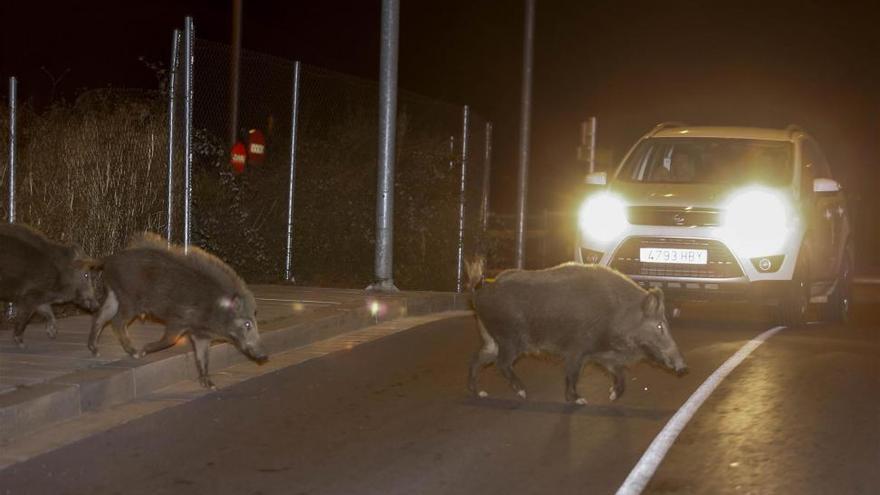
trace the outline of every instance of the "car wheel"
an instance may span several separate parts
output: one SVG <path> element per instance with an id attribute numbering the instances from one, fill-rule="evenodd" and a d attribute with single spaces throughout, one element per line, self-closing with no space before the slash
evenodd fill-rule
<path id="1" fill-rule="evenodd" d="M 785 289 L 777 308 L 778 314 L 777 320 L 779 324 L 790 327 L 802 325 L 805 322 L 810 299 L 809 266 L 809 258 L 805 251 L 806 248 L 802 248 L 796 264 L 794 273 L 792 279 L 789 284 Z"/>
<path id="2" fill-rule="evenodd" d="M 851 256 L 848 249 L 845 249 L 837 279 L 835 288 L 829 296 L 827 303 L 823 307 L 823 320 L 828 322 L 841 323 L 846 324 L 849 319 L 850 308 L 852 295 L 852 280 L 851 282 L 853 268 Z"/>

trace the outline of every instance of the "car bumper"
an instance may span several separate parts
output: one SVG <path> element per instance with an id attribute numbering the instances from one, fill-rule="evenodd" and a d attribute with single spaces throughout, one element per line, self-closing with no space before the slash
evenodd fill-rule
<path id="1" fill-rule="evenodd" d="M 790 281 L 778 280 L 759 281 L 751 282 L 744 279 L 708 279 L 674 278 L 659 279 L 655 277 L 645 277 L 631 276 L 633 280 L 641 286 L 645 288 L 657 287 L 663 290 L 665 299 L 669 301 L 707 301 L 730 302 L 747 302 L 758 305 L 777 305 L 782 298 L 785 291 L 790 285 Z"/>
<path id="2" fill-rule="evenodd" d="M 598 244 L 582 236 L 575 258 L 581 262 L 593 262 L 617 269 L 644 287 L 660 287 L 669 300 L 700 300 L 745 301 L 764 304 L 776 304 L 792 278 L 803 233 L 792 231 L 780 252 L 771 254 L 781 258 L 778 268 L 770 272 L 762 272 L 751 258 L 741 256 L 725 244 L 718 229 L 714 227 L 699 227 L 639 226 L 633 225 L 617 239 L 604 245 Z M 701 270 L 688 270 L 688 266 L 681 266 L 664 269 L 662 265 L 644 264 L 633 258 L 638 256 L 632 245 L 636 239 L 645 246 L 652 245 L 654 240 L 672 245 L 690 243 L 710 244 L 710 261 L 713 256 L 713 249 L 729 268 L 708 276 Z"/>

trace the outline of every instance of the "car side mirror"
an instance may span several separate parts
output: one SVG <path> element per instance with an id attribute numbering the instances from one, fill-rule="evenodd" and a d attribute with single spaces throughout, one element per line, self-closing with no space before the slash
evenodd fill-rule
<path id="1" fill-rule="evenodd" d="M 813 181 L 813 191 L 819 193 L 832 193 L 839 192 L 842 188 L 840 184 L 836 180 L 829 178 L 815 178 Z"/>
<path id="2" fill-rule="evenodd" d="M 603 172 L 594 172 L 587 175 L 585 179 L 585 183 L 589 185 L 596 185 L 603 186 L 607 184 L 607 172 L 601 171 Z"/>

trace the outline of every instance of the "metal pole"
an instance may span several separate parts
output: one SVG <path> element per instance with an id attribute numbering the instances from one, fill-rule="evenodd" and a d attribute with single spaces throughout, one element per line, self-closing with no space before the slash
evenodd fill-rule
<path id="1" fill-rule="evenodd" d="M 469 108 L 466 104 L 463 108 L 462 136 L 461 169 L 459 200 L 458 238 L 457 255 L 456 292 L 462 292 L 463 266 L 463 255 L 465 226 L 466 185 L 468 158 L 468 138 L 470 114 Z"/>
<path id="2" fill-rule="evenodd" d="M 16 204 L 15 194 L 16 190 L 15 185 L 16 153 L 16 125 L 17 103 L 17 81 L 15 77 L 9 77 L 9 154 L 8 158 L 9 168 L 8 219 L 9 223 L 15 223 L 15 202 Z"/>
<path id="3" fill-rule="evenodd" d="M 187 253 L 191 242 L 192 214 L 192 146 L 193 90 L 193 55 L 194 30 L 192 17 L 186 17 L 184 32 L 184 152 L 184 230 L 183 235 L 184 253 Z"/>
<path id="4" fill-rule="evenodd" d="M 172 244 L 173 228 L 173 218 L 174 166 L 175 108 L 176 84 L 179 61 L 179 53 L 180 31 L 176 29 L 173 31 L 172 44 L 172 50 L 170 70 L 169 85 L 168 124 L 168 148 L 167 171 L 167 220 L 166 237 L 169 248 Z"/>
<path id="5" fill-rule="evenodd" d="M 379 150 L 376 231 L 375 276 L 376 280 L 369 289 L 383 291 L 396 291 L 393 281 L 393 244 L 394 178 L 397 100 L 397 84 L 399 25 L 399 0 L 382 0 L 382 10 L 379 105 Z"/>
<path id="6" fill-rule="evenodd" d="M 286 281 L 295 282 L 292 270 L 293 221 L 294 196 L 295 188 L 296 154 L 297 131 L 299 116 L 300 82 L 300 62 L 296 61 L 294 65 L 291 128 L 290 161 L 289 181 L 288 188 L 287 221 L 287 231 L 285 255 L 285 268 L 284 277 Z"/>
<path id="7" fill-rule="evenodd" d="M 229 145 L 230 149 L 237 142 L 238 132 L 238 114 L 239 92 L 240 68 L 241 43 L 242 23 L 242 0 L 233 0 L 232 31 L 232 40 L 230 58 L 230 82 L 229 105 Z"/>
<path id="8" fill-rule="evenodd" d="M 492 139 L 493 127 L 491 122 L 487 122 L 485 128 L 485 148 L 483 174 L 482 194 L 481 203 L 481 230 L 484 237 L 488 227 L 489 213 L 490 178 L 491 174 L 492 148 Z"/>
<path id="9" fill-rule="evenodd" d="M 518 190 L 517 201 L 517 216 L 515 230 L 515 260 L 516 268 L 523 269 L 525 260 L 525 231 L 526 225 L 530 134 L 531 92 L 532 84 L 533 49 L 535 4 L 535 0 L 525 0 L 525 20 L 523 58 L 523 79 L 521 99 L 520 143 L 519 156 Z"/>

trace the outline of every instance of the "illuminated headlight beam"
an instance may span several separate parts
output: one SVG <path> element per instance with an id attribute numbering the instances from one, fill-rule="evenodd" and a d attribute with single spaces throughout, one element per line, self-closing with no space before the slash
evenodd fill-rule
<path id="1" fill-rule="evenodd" d="M 782 250 L 792 225 L 791 212 L 787 202 L 779 193 L 768 189 L 755 188 L 745 190 L 734 195 L 727 204 L 722 219 L 722 228 L 725 242 L 743 256 L 753 257 L 779 254 Z"/>
<path id="2" fill-rule="evenodd" d="M 611 193 L 603 192 L 586 198 L 579 211 L 579 227 L 584 234 L 597 241 L 607 243 L 621 234 L 626 228 L 628 224 L 624 201 Z"/>

